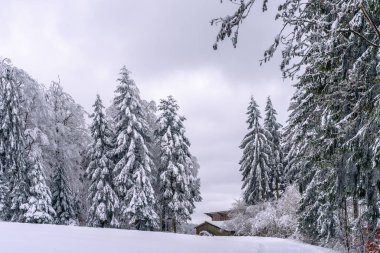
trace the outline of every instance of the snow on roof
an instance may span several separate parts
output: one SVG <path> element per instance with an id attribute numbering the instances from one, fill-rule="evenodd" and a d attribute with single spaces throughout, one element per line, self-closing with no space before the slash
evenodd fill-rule
<path id="1" fill-rule="evenodd" d="M 227 214 L 231 211 L 218 211 L 214 212 L 209 212 L 204 214 L 209 215 L 212 214 L 210 215 L 215 214 Z"/>

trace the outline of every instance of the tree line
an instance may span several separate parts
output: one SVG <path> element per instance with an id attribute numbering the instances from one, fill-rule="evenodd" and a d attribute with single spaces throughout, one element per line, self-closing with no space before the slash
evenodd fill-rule
<path id="1" fill-rule="evenodd" d="M 121 69 L 112 105 L 105 109 L 99 94 L 94 103 L 90 127 L 86 123 L 86 113 L 62 87 L 59 82 L 54 82 L 47 88 L 33 79 L 24 71 L 13 66 L 6 58 L 0 65 L 0 220 L 17 222 L 85 225 L 95 227 L 108 227 L 147 230 L 177 231 L 177 226 L 190 220 L 197 201 L 201 201 L 200 190 L 200 180 L 197 175 L 199 167 L 197 160 L 190 152 L 190 142 L 185 134 L 184 117 L 179 114 L 179 106 L 172 96 L 161 100 L 158 106 L 159 117 L 156 116 L 157 108 L 154 101 L 148 102 L 141 98 L 136 84 L 125 67 Z"/>

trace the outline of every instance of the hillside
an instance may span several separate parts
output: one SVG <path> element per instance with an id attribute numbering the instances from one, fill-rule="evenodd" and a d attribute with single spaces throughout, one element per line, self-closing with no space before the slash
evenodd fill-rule
<path id="1" fill-rule="evenodd" d="M 288 240 L 273 238 L 247 237 L 205 237 L 167 233 L 131 231 L 112 229 L 102 229 L 68 226 L 24 224 L 0 222 L 0 252 L 5 253 L 48 253 L 52 252 L 57 253 L 75 253 L 80 252 L 97 253 L 101 253 L 105 252 L 110 253 L 117 252 L 140 253 L 152 252 L 153 253 L 183 253 L 206 252 L 233 253 L 301 253 L 305 252 L 310 253 L 322 253 L 333 252 L 326 249 L 296 242 Z"/>

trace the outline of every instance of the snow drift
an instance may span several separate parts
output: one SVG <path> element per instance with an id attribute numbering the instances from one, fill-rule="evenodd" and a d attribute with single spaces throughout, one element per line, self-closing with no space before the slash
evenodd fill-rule
<path id="1" fill-rule="evenodd" d="M 204 237 L 192 235 L 184 235 L 169 233 L 153 232 L 131 231 L 125 230 L 92 228 L 69 226 L 26 224 L 0 222 L 0 252 L 3 253 L 75 253 L 79 252 L 100 253 L 126 252 L 131 253 L 180 253 L 209 252 L 232 253 L 322 253 L 334 252 L 326 249 L 289 240 L 273 238 L 249 237 Z"/>

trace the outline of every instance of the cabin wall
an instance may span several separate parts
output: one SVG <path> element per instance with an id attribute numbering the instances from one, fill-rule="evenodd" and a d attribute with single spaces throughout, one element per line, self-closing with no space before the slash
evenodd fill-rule
<path id="1" fill-rule="evenodd" d="M 210 224 L 207 223 L 197 227 L 196 229 L 196 233 L 198 236 L 201 231 L 206 231 L 214 235 L 215 236 L 229 236 L 233 235 L 233 232 L 227 231 L 224 230 Z"/>

